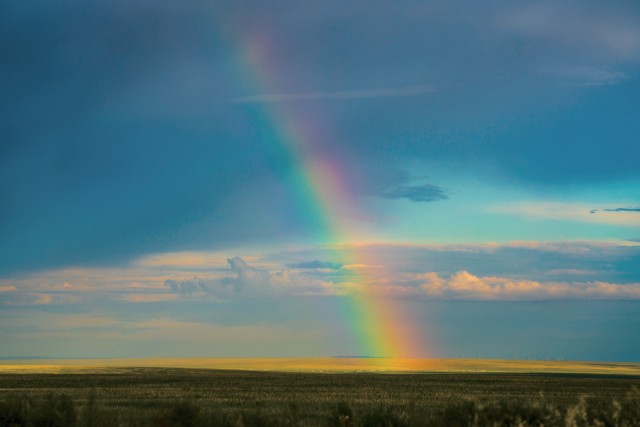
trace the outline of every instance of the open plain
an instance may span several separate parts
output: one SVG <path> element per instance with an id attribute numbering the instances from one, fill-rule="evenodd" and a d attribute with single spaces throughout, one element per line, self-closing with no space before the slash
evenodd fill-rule
<path id="1" fill-rule="evenodd" d="M 0 425 L 44 425 L 35 421 L 66 414 L 66 418 L 45 425 L 351 425 L 608 425 L 637 425 L 640 420 L 640 377 L 637 364 L 614 364 L 607 369 L 605 364 L 583 364 L 560 362 L 532 362 L 526 370 L 527 362 L 476 361 L 441 361 L 437 371 L 381 370 L 382 362 L 367 371 L 373 360 L 363 359 L 313 359 L 298 359 L 298 363 L 285 365 L 283 359 L 238 359 L 245 369 L 204 369 L 205 359 L 193 361 L 192 367 L 188 367 L 188 360 L 168 359 L 144 363 L 117 361 L 34 361 L 30 364 L 6 363 L 0 367 Z M 600 372 L 580 371 L 576 367 L 588 365 Z M 8 422 L 22 417 L 24 424 Z M 276 371 L 272 365 L 277 360 L 281 363 Z M 216 359 L 208 359 L 210 368 Z M 409 366 L 395 361 L 396 366 Z M 333 371 L 326 368 L 333 363 Z"/>

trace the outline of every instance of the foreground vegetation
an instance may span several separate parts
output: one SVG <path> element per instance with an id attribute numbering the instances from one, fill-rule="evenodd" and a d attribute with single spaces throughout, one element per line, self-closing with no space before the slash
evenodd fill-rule
<path id="1" fill-rule="evenodd" d="M 273 373 L 167 369 L 127 369 L 99 374 L 56 374 L 0 375 L 0 426 L 82 426 L 93 427 L 112 426 L 161 427 L 186 426 L 490 426 L 640 426 L 640 377 L 607 377 L 477 374 L 415 375 Z"/>

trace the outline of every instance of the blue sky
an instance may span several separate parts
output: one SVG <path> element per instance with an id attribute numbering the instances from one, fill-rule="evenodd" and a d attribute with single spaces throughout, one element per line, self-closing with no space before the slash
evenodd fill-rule
<path id="1" fill-rule="evenodd" d="M 8 3 L 0 5 L 1 66 L 0 219 L 0 337 L 0 356 L 108 357 L 153 356 L 323 356 L 357 354 L 338 312 L 341 300 L 366 288 L 406 308 L 429 344 L 420 355 L 440 357 L 553 358 L 640 361 L 640 106 L 640 6 L 635 1 L 492 1 L 348 2 L 230 2 L 112 1 L 107 3 L 69 1 Z M 332 206 L 333 221 L 347 226 L 354 234 L 328 245 L 318 239 L 319 227 L 291 183 L 302 164 L 277 139 L 284 122 L 314 131 L 312 156 L 338 158 L 344 206 Z M 348 264 L 343 253 L 355 251 L 370 263 Z M 368 280 L 353 284 L 355 273 Z"/>

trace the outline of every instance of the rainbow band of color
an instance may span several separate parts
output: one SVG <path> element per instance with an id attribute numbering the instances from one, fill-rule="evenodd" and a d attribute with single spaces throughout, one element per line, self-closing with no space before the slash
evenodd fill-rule
<path id="1" fill-rule="evenodd" d="M 336 158 L 332 158 L 326 153 L 319 154 L 317 149 L 322 146 L 322 140 L 327 137 L 327 130 L 311 126 L 308 121 L 296 116 L 295 110 L 286 103 L 260 103 L 261 112 L 269 124 L 276 143 L 285 150 L 289 164 L 293 167 L 291 184 L 301 207 L 318 227 L 316 238 L 316 243 L 340 249 L 342 256 L 341 262 L 345 265 L 369 265 L 352 243 L 360 241 L 338 210 L 346 208 L 352 212 L 356 210 L 346 195 L 344 169 Z M 355 292 L 341 299 L 344 303 L 342 310 L 345 324 L 350 330 L 351 337 L 356 343 L 360 356 L 379 357 L 406 357 L 418 355 L 422 350 L 421 335 L 407 319 L 404 312 L 390 301 L 377 295 L 365 285 L 375 279 L 358 272 L 351 280 Z M 267 60 L 268 37 L 262 35 L 245 41 L 236 52 L 242 53 L 238 59 L 245 83 L 253 93 L 276 93 L 275 73 Z"/>

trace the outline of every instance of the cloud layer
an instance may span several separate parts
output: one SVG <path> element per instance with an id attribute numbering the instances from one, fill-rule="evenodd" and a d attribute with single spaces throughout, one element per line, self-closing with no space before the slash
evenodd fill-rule
<path id="1" fill-rule="evenodd" d="M 194 260 L 217 259 L 216 253 L 162 254 L 162 264 L 153 263 L 149 266 L 134 265 L 121 269 L 90 269 L 58 270 L 0 281 L 0 305 L 23 307 L 38 305 L 56 305 L 67 306 L 103 304 L 117 306 L 122 303 L 173 303 L 178 305 L 198 301 L 219 304 L 253 300 L 286 301 L 291 298 L 311 298 L 340 297 L 364 294 L 385 298 L 415 300 L 494 300 L 498 301 L 575 300 L 640 300 L 640 246 L 631 242 L 626 245 L 580 242 L 549 243 L 529 242 L 514 242 L 509 244 L 445 245 L 396 245 L 382 244 L 360 245 L 356 247 L 312 248 L 264 254 L 247 258 L 235 257 L 227 259 L 227 267 L 194 265 Z M 345 250 L 359 253 L 360 264 L 344 264 L 336 262 Z"/>
<path id="2" fill-rule="evenodd" d="M 415 278 L 421 281 L 419 287 L 422 292 L 430 298 L 477 300 L 542 300 L 565 299 L 611 299 L 615 300 L 626 299 L 636 300 L 640 299 L 640 283 L 622 285 L 602 282 L 577 282 L 573 283 L 561 282 L 552 282 L 544 283 L 528 280 L 519 280 L 497 277 L 477 277 L 465 271 L 460 271 L 446 278 L 433 273 L 427 273 Z"/>

